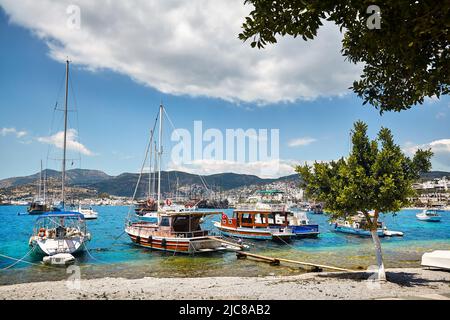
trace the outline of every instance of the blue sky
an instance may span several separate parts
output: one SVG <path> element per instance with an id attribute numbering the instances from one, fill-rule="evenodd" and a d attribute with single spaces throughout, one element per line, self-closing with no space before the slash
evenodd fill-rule
<path id="1" fill-rule="evenodd" d="M 322 87 L 316 90 L 313 83 L 310 88 L 311 96 L 299 92 L 298 98 L 280 99 L 277 92 L 260 100 L 256 89 L 244 86 L 250 82 L 244 82 L 240 92 L 233 97 L 233 85 L 225 92 L 209 85 L 213 80 L 191 78 L 198 82 L 194 88 L 184 88 L 182 84 L 164 79 L 153 85 L 164 71 L 143 70 L 154 78 L 144 81 L 136 74 L 114 64 L 93 66 L 93 62 L 75 54 L 65 45 L 72 59 L 72 78 L 78 111 L 78 126 L 74 112 L 70 114 L 70 126 L 78 130 L 80 143 L 91 152 L 81 155 L 81 164 L 77 163 L 73 167 L 100 169 L 111 175 L 127 172 L 136 172 L 140 166 L 149 129 L 153 122 L 159 103 L 162 99 L 176 127 L 193 130 L 193 121 L 202 120 L 204 129 L 216 128 L 222 131 L 235 128 L 280 129 L 280 158 L 287 161 L 326 160 L 339 158 L 348 152 L 349 144 L 348 134 L 353 122 L 359 119 L 367 122 L 372 136 L 383 126 L 392 129 L 396 140 L 402 147 L 409 150 L 415 146 L 433 146 L 438 153 L 433 162 L 434 169 L 450 170 L 450 142 L 450 99 L 446 97 L 439 99 L 428 99 L 424 105 L 399 113 L 387 113 L 382 116 L 370 106 L 362 106 L 362 101 L 347 90 L 327 96 Z M 57 112 L 52 126 L 53 109 L 64 75 L 64 50 L 52 48 L 49 44 L 54 44 L 52 36 L 39 34 L 39 28 L 22 23 L 15 8 L 5 0 L 5 10 L 0 10 L 0 178 L 32 174 L 38 171 L 40 159 L 46 160 L 49 146 L 45 141 L 62 128 L 62 114 Z M 309 142 L 298 146 L 289 146 L 290 141 L 299 140 Z M 175 59 L 171 66 L 178 62 L 181 74 L 187 67 L 180 61 Z M 324 83 L 334 74 L 325 70 L 322 76 Z M 57 161 L 50 160 L 47 167 L 59 169 Z M 53 147 L 50 158 L 57 157 L 58 149 Z M 211 173 L 219 170 L 215 167 L 200 173 Z M 57 100 L 62 104 L 63 90 Z M 232 167 L 223 167 L 224 171 L 230 171 Z M 264 56 L 264 51 L 256 54 Z M 196 70 L 202 70 L 200 64 Z"/>

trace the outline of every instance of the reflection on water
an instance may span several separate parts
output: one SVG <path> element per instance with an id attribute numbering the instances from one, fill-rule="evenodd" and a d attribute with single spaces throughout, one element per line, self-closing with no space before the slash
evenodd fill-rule
<path id="1" fill-rule="evenodd" d="M 293 265 L 282 265 L 276 267 L 249 259 L 236 259 L 235 253 L 213 253 L 194 257 L 153 251 L 132 245 L 126 234 L 122 234 L 127 207 L 95 207 L 99 214 L 99 220 L 88 221 L 88 225 L 93 237 L 88 245 L 89 251 L 78 255 L 76 264 L 80 266 L 82 278 L 115 277 L 134 278 L 153 277 L 257 276 L 276 275 L 290 275 L 305 272 L 305 270 Z M 374 251 L 371 239 L 336 233 L 330 230 L 326 215 L 310 215 L 311 220 L 319 224 L 321 233 L 318 239 L 307 239 L 297 240 L 287 244 L 280 244 L 269 242 L 249 242 L 251 251 L 263 255 L 344 267 L 364 269 L 375 263 Z M 450 249 L 450 212 L 443 213 L 442 223 L 428 223 L 419 221 L 414 217 L 418 210 L 404 210 L 394 217 L 387 215 L 382 218 L 390 229 L 405 232 L 405 237 L 381 239 L 386 267 L 419 267 L 421 255 L 425 252 L 437 249 Z M 29 251 L 28 240 L 36 217 L 17 215 L 24 207 L 0 207 L 0 253 L 17 258 L 21 257 Z M 12 268 L 0 271 L 0 284 L 36 281 L 57 280 L 67 279 L 68 275 L 65 268 L 19 263 Z M 40 264 L 41 256 L 29 256 L 25 261 Z M 13 262 L 0 257 L 0 268 L 5 268 Z M 212 226 L 212 221 L 221 217 L 207 218 L 204 226 Z M 226 210 L 229 215 L 232 210 Z"/>

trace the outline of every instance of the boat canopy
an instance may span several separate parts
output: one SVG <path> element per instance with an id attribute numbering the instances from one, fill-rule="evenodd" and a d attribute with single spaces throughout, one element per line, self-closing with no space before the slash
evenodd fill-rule
<path id="1" fill-rule="evenodd" d="M 61 217 L 66 218 L 77 218 L 84 219 L 84 215 L 78 212 L 66 211 L 61 211 L 57 212 L 46 212 L 39 216 L 37 220 L 39 220 L 47 218 L 57 218 Z"/>

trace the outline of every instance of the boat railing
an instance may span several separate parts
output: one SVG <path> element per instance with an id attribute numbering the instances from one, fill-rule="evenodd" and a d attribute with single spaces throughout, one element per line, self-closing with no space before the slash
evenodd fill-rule
<path id="1" fill-rule="evenodd" d="M 242 204 L 238 204 L 236 207 L 237 210 L 248 210 L 257 211 L 255 210 L 268 211 L 281 212 L 286 211 L 287 207 L 283 204 L 262 203 L 244 203 Z"/>
<path id="2" fill-rule="evenodd" d="M 199 237 L 208 236 L 209 234 L 208 230 L 197 230 L 199 231 L 183 232 L 174 232 L 175 236 L 179 238 L 188 238 Z"/>

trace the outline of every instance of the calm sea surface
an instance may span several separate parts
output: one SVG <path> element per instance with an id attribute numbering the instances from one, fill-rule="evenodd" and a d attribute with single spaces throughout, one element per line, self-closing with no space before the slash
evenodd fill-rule
<path id="1" fill-rule="evenodd" d="M 88 243 L 89 252 L 78 254 L 76 264 L 80 266 L 82 278 L 115 277 L 133 278 L 150 277 L 193 277 L 216 276 L 256 276 L 297 274 L 305 271 L 291 266 L 282 266 L 274 267 L 267 264 L 246 259 L 237 261 L 235 253 L 216 253 L 194 257 L 154 251 L 137 247 L 132 244 L 127 235 L 123 234 L 124 222 L 129 207 L 94 207 L 99 213 L 99 219 L 87 222 L 93 239 Z M 332 232 L 328 224 L 326 215 L 308 215 L 311 221 L 319 224 L 321 233 L 318 239 L 295 240 L 290 245 L 267 242 L 249 242 L 251 252 L 271 256 L 351 268 L 366 268 L 370 265 L 375 264 L 374 249 L 370 238 L 363 238 Z M 383 214 L 382 219 L 387 225 L 389 229 L 404 232 L 406 236 L 381 239 L 386 267 L 419 267 L 422 253 L 438 249 L 450 249 L 450 212 L 442 212 L 443 220 L 439 223 L 428 223 L 417 220 L 415 215 L 420 210 L 403 210 L 395 216 Z M 12 206 L 0 206 L 0 253 L 15 258 L 22 258 L 29 250 L 28 242 L 37 216 L 19 216 L 18 212 L 26 212 L 26 207 Z M 0 284 L 66 279 L 68 275 L 65 268 L 44 266 L 40 264 L 41 258 L 30 255 L 24 260 L 35 264 L 19 263 L 11 268 L 3 270 L 14 262 L 0 256 Z M 220 219 L 220 216 L 207 218 L 206 227 L 212 225 L 212 221 Z M 230 216 L 233 210 L 225 210 Z"/>

